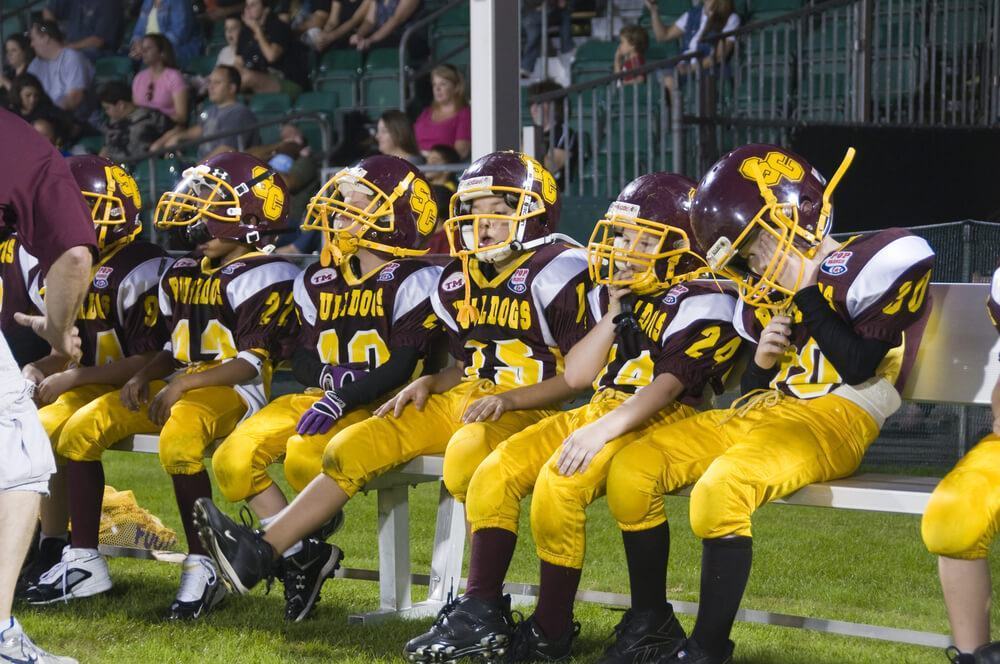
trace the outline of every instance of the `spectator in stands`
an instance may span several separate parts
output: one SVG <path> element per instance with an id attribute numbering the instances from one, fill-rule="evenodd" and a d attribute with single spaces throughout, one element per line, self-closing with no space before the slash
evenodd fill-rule
<path id="1" fill-rule="evenodd" d="M 244 7 L 244 0 L 205 0 L 206 16 L 209 21 L 214 23 L 232 16 L 239 17 Z"/>
<path id="2" fill-rule="evenodd" d="M 239 71 L 235 67 L 217 66 L 208 77 L 208 96 L 213 105 L 202 112 L 199 117 L 200 122 L 187 128 L 176 127 L 168 131 L 150 146 L 150 150 L 155 150 L 165 147 L 172 147 L 181 142 L 195 140 L 221 132 L 235 130 L 243 130 L 240 134 L 204 142 L 199 146 L 198 155 L 199 161 L 222 152 L 237 150 L 244 150 L 259 143 L 259 135 L 256 129 L 250 128 L 259 122 L 252 111 L 236 99 L 241 84 Z"/>
<path id="3" fill-rule="evenodd" d="M 289 25 L 297 36 L 312 28 L 322 28 L 328 18 L 332 0 L 284 0 L 279 3 L 276 10 L 280 19 Z"/>
<path id="4" fill-rule="evenodd" d="M 141 58 L 142 38 L 148 34 L 163 34 L 173 45 L 177 60 L 182 69 L 194 57 L 200 53 L 202 41 L 199 27 L 196 23 L 191 0 L 142 0 L 139 16 L 131 38 L 130 57 L 137 60 Z"/>
<path id="5" fill-rule="evenodd" d="M 74 134 L 74 124 L 72 116 L 67 112 L 57 107 L 45 92 L 37 78 L 30 74 L 25 73 L 13 79 L 11 89 L 11 100 L 10 110 L 31 124 L 55 146 L 62 150 L 62 146 L 68 143 Z"/>
<path id="6" fill-rule="evenodd" d="M 45 91 L 56 105 L 72 113 L 81 123 L 86 123 L 94 106 L 92 95 L 89 88 L 94 75 L 94 65 L 80 52 L 64 47 L 64 37 L 56 22 L 41 19 L 33 24 L 29 33 L 31 46 L 37 57 L 28 65 L 28 71 L 40 81 Z"/>
<path id="7" fill-rule="evenodd" d="M 418 8 L 421 0 L 367 0 L 367 12 L 354 33 L 349 39 L 349 44 L 362 51 L 377 47 L 393 47 L 398 45 L 401 36 L 406 27 L 409 20 Z"/>
<path id="8" fill-rule="evenodd" d="M 27 68 L 34 58 L 34 53 L 26 36 L 21 34 L 15 34 L 6 38 L 4 42 L 4 62 L 0 78 L 0 87 L 9 91 L 14 78 L 27 72 Z"/>
<path id="9" fill-rule="evenodd" d="M 573 129 L 563 125 L 563 112 L 554 101 L 539 102 L 530 103 L 530 112 L 536 131 L 535 155 L 544 155 L 542 159 L 543 164 L 553 175 L 561 191 L 564 186 L 564 168 L 569 160 L 569 169 L 572 174 L 579 154 L 578 137 Z M 545 80 L 528 86 L 527 94 L 531 97 L 563 90 L 562 86 L 551 80 Z"/>
<path id="10" fill-rule="evenodd" d="M 132 101 L 137 106 L 153 109 L 169 118 L 173 124 L 184 126 L 188 123 L 189 103 L 189 91 L 182 73 L 177 69 L 173 47 L 170 41 L 161 34 L 150 34 L 143 37 L 141 44 L 142 61 L 145 66 L 132 80 Z"/>
<path id="11" fill-rule="evenodd" d="M 301 92 L 308 84 L 306 66 L 300 43 L 295 39 L 290 27 L 279 19 L 262 0 L 246 0 L 242 18 L 245 28 L 240 34 L 237 47 L 236 67 L 240 70 L 244 91 L 265 93 L 284 92 L 294 96 Z"/>
<path id="12" fill-rule="evenodd" d="M 462 159 L 467 158 L 471 147 L 471 111 L 465 95 L 465 87 L 463 75 L 451 64 L 442 64 L 432 69 L 432 86 L 434 98 L 432 104 L 421 113 L 414 124 L 414 130 L 419 147 L 426 157 L 427 152 L 436 145 L 445 145 L 452 146 Z"/>
<path id="13" fill-rule="evenodd" d="M 44 19 L 58 22 L 66 37 L 66 47 L 78 50 L 92 60 L 115 53 L 120 43 L 124 13 L 123 0 L 51 0 L 43 12 Z"/>
<path id="14" fill-rule="evenodd" d="M 109 120 L 104 131 L 105 137 L 105 144 L 100 154 L 119 164 L 131 156 L 149 151 L 151 145 L 166 132 L 171 123 L 168 118 L 155 109 L 138 106 L 134 103 L 129 85 L 122 81 L 110 81 L 99 88 L 98 97 L 103 109 Z"/>
<path id="15" fill-rule="evenodd" d="M 541 54 L 542 26 L 542 13 L 543 6 L 548 12 L 548 26 L 559 24 L 560 28 L 560 54 L 566 54 L 573 50 L 574 46 L 572 38 L 572 16 L 575 0 L 524 0 L 521 17 L 522 25 L 521 63 L 523 79 L 530 77 Z"/>
<path id="16" fill-rule="evenodd" d="M 705 0 L 702 5 L 696 5 L 682 15 L 669 27 L 665 25 L 658 11 L 656 0 L 644 0 L 651 15 L 653 31 L 657 41 L 663 42 L 681 38 L 684 51 L 696 53 L 704 69 L 709 69 L 727 60 L 735 45 L 735 40 L 731 37 L 719 42 L 715 39 L 718 35 L 737 29 L 740 24 L 740 17 L 734 12 L 732 0 Z M 689 67 L 683 63 L 678 66 L 678 72 L 684 74 L 689 71 Z M 673 77 L 667 77 L 666 81 L 671 82 Z"/>
<path id="17" fill-rule="evenodd" d="M 243 26 L 241 18 L 237 16 L 230 16 L 225 19 L 224 30 L 224 34 L 226 45 L 219 51 L 216 61 L 216 65 L 236 66 L 237 58 L 237 46 L 240 34 Z"/>
<path id="18" fill-rule="evenodd" d="M 443 228 L 444 221 L 448 218 L 451 197 L 457 190 L 457 175 L 455 171 L 442 171 L 425 170 L 425 175 L 438 206 L 437 224 L 434 233 L 428 238 L 426 246 L 430 254 L 448 254 L 450 249 L 446 234 Z M 453 147 L 446 145 L 435 145 L 426 154 L 426 165 L 433 166 L 462 163 L 462 159 Z"/>
<path id="19" fill-rule="evenodd" d="M 623 28 L 620 34 L 620 42 L 614 58 L 614 73 L 620 73 L 636 69 L 645 65 L 645 56 L 648 46 L 648 34 L 642 26 L 632 25 Z M 645 75 L 624 76 L 619 82 L 624 85 L 639 84 L 645 81 Z"/>
<path id="20" fill-rule="evenodd" d="M 375 136 L 379 153 L 399 157 L 417 165 L 423 164 L 424 160 L 417 145 L 412 125 L 406 114 L 398 110 L 387 110 L 379 117 Z"/>
<path id="21" fill-rule="evenodd" d="M 343 48 L 349 46 L 348 42 L 350 35 L 356 31 L 366 16 L 372 0 L 332 0 L 325 22 L 319 26 L 311 26 L 306 29 L 301 39 L 316 52 L 323 52 L 331 48 Z"/>

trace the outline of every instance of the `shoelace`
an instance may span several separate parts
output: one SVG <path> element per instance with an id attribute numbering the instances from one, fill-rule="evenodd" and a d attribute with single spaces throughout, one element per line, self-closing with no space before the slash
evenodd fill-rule
<path id="1" fill-rule="evenodd" d="M 65 554 L 62 559 L 40 577 L 38 582 L 39 586 L 43 584 L 48 585 L 59 579 L 60 588 L 62 592 L 62 599 L 64 603 L 68 603 L 68 598 L 67 594 L 68 586 L 68 573 L 70 569 L 70 564 L 80 558 L 74 557 L 68 559 Z"/>
<path id="2" fill-rule="evenodd" d="M 764 390 L 755 390 L 747 393 L 734 401 L 725 417 L 720 421 L 720 426 L 737 417 L 743 417 L 756 408 L 770 408 L 780 403 L 784 396 L 781 391 L 770 389 Z"/>
<path id="3" fill-rule="evenodd" d="M 202 579 L 201 578 L 200 570 L 196 568 L 191 570 L 183 569 L 177 597 L 179 601 L 192 601 L 190 600 L 181 600 L 180 598 L 186 595 L 204 596 L 204 587 L 199 588 Z M 208 579 L 205 585 L 209 586 L 214 585 L 217 581 L 217 575 L 214 566 L 208 561 L 199 557 L 196 561 L 208 574 Z"/>

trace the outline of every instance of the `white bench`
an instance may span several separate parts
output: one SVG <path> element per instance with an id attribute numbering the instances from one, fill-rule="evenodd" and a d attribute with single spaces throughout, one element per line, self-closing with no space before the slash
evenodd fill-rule
<path id="1" fill-rule="evenodd" d="M 350 617 L 351 622 L 368 622 L 393 617 L 417 617 L 435 614 L 445 603 L 449 589 L 459 590 L 466 537 L 464 511 L 441 484 L 430 576 L 410 574 L 408 486 L 442 480 L 443 457 L 424 455 L 376 479 L 365 490 L 377 490 L 379 562 L 378 575 L 369 570 L 343 569 L 337 576 L 380 581 L 380 610 Z M 931 284 L 934 307 L 915 367 L 903 396 L 911 401 L 989 405 L 992 387 L 1000 370 L 996 360 L 1000 342 L 984 311 L 988 288 L 987 284 Z M 921 515 L 938 479 L 868 473 L 834 481 L 810 485 L 776 502 L 786 504 Z M 950 643 L 947 635 L 743 609 L 738 615 L 739 620 L 805 628 L 826 632 L 943 648 Z M 576 599 L 628 607 L 629 595 L 581 590 Z M 157 452 L 157 436 L 137 436 L 118 445 L 113 449 Z M 505 588 L 522 603 L 537 595 L 537 585 L 508 583 Z M 178 560 L 181 556 L 120 549 L 105 549 L 110 554 Z M 427 600 L 413 604 L 411 590 L 413 583 L 429 585 Z M 696 603 L 674 602 L 677 611 L 696 614 Z M 688 495 L 689 487 L 676 493 Z"/>

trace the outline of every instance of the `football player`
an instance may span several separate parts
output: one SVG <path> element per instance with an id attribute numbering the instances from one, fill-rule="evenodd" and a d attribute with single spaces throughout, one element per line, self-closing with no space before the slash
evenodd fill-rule
<path id="1" fill-rule="evenodd" d="M 69 157 L 66 161 L 92 213 L 100 256 L 94 264 L 90 289 L 76 322 L 81 338 L 82 357 L 78 365 L 67 367 L 65 357 L 50 355 L 24 367 L 24 376 L 36 384 L 36 401 L 42 406 L 38 414 L 55 449 L 64 426 L 74 412 L 99 397 L 120 388 L 160 350 L 168 337 L 158 306 L 158 281 L 171 262 L 162 248 L 148 242 L 135 240 L 142 227 L 140 218 L 141 200 L 137 183 L 125 170 L 102 157 L 86 155 Z M 39 576 L 60 561 L 62 551 L 68 543 L 68 520 L 65 472 L 58 472 L 49 479 L 50 495 L 42 501 L 39 553 L 21 575 L 19 595 L 39 580 Z M 32 290 L 39 308 L 44 310 L 44 300 L 39 298 L 38 284 L 35 280 Z M 65 460 L 57 457 L 58 465 L 64 466 Z"/>
<path id="2" fill-rule="evenodd" d="M 690 522 L 703 547 L 699 611 L 692 634 L 659 661 L 689 664 L 730 663 L 734 646 L 728 638 L 751 570 L 751 517 L 758 506 L 808 485 L 853 474 L 886 418 L 898 408 L 907 363 L 902 360 L 916 347 L 929 306 L 926 296 L 934 255 L 928 243 L 902 229 L 891 229 L 841 242 L 830 237 L 833 191 L 854 157 L 852 148 L 829 184 L 803 158 L 781 147 L 749 144 L 728 153 L 700 181 L 692 203 L 692 229 L 712 268 L 737 282 L 741 300 L 734 317 L 735 329 L 756 348 L 740 383 L 745 396 L 730 409 L 709 411 L 661 428 L 623 450 L 613 460 L 608 483 L 609 505 L 624 534 L 634 609 L 638 603 L 663 605 L 669 541 L 662 496 L 697 479 L 690 497 Z M 627 649 L 612 647 L 604 662 L 637 661 Z M 641 640 L 627 621 L 617 630 L 620 642 Z M 722 455 L 705 465 L 704 451 Z"/>
<path id="3" fill-rule="evenodd" d="M 572 609 L 584 562 L 586 507 L 604 493 L 608 467 L 614 455 L 647 429 L 691 416 L 709 382 L 719 384 L 741 344 L 731 324 L 736 298 L 713 283 L 691 281 L 708 267 L 691 246 L 688 212 L 695 182 L 670 173 L 653 173 L 629 183 L 596 226 L 587 249 L 591 275 L 599 286 L 590 292 L 591 310 L 599 321 L 567 355 L 565 379 L 571 388 L 582 389 L 594 384 L 595 394 L 588 405 L 555 414 L 505 440 L 474 473 L 468 492 L 467 514 L 473 532 L 467 593 L 448 605 L 428 632 L 406 644 L 405 653 L 410 661 L 434 661 L 447 651 L 451 656 L 506 652 L 506 661 L 553 661 L 568 657 L 580 624 L 572 622 Z M 512 633 L 502 613 L 502 584 L 515 548 L 520 501 L 535 488 L 531 514 L 532 529 L 541 565 L 539 600 L 535 614 Z"/>
<path id="4" fill-rule="evenodd" d="M 930 552 L 939 556 L 939 573 L 954 643 L 946 652 L 952 664 L 1000 664 L 1000 642 L 990 642 L 991 575 L 987 558 L 990 546 L 1000 527 L 1000 378 L 992 393 L 992 409 L 994 420 L 992 431 L 967 453 L 937 487 L 931 496 L 922 520 L 922 534 L 924 542 Z M 1000 330 L 1000 267 L 993 274 L 987 310 L 993 324 Z"/>
<path id="5" fill-rule="evenodd" d="M 265 528 L 288 502 L 266 472 L 269 465 L 284 455 L 285 474 L 292 488 L 301 490 L 322 471 L 323 449 L 336 432 L 369 417 L 382 398 L 412 379 L 438 326 L 429 299 L 442 269 L 425 260 L 411 257 L 425 253 L 419 248 L 436 226 L 437 207 L 424 176 L 406 160 L 377 154 L 335 174 L 311 201 L 303 229 L 323 231 L 327 240 L 321 260 L 296 277 L 294 291 L 297 312 L 303 324 L 298 348 L 293 355 L 293 369 L 298 380 L 311 388 L 304 393 L 282 396 L 239 425 L 214 454 L 213 466 L 222 494 L 230 501 L 246 500 Z M 303 539 L 284 552 L 283 574 L 287 620 L 303 620 L 313 607 L 324 579 L 335 570 L 343 553 L 325 542 L 335 523 L 317 535 Z"/>
<path id="6" fill-rule="evenodd" d="M 46 343 L 29 329 L 16 323 L 13 313 L 17 311 L 37 315 L 37 308 L 29 294 L 30 285 L 34 283 L 39 272 L 38 260 L 26 250 L 16 233 L 12 233 L 0 241 L 0 331 L 5 337 L 16 363 L 20 367 L 45 356 L 50 352 Z"/>
<path id="7" fill-rule="evenodd" d="M 72 528 L 71 543 L 58 563 L 28 590 L 29 602 L 43 604 L 103 593 L 112 587 L 107 563 L 97 550 L 104 478 L 101 456 L 110 445 L 132 434 L 158 434 L 161 464 L 171 477 L 190 550 L 182 569 L 180 589 L 167 614 L 170 619 L 196 619 L 209 611 L 224 597 L 224 589 L 191 524 L 194 500 L 212 495 L 203 457 L 209 443 L 230 433 L 244 417 L 257 411 L 267 402 L 273 361 L 280 350 L 279 340 L 297 332 L 292 297 L 292 284 L 299 271 L 292 265 L 257 249 L 267 235 L 285 226 L 288 192 L 280 176 L 257 158 L 232 151 L 212 157 L 186 171 L 174 190 L 163 193 L 153 218 L 159 228 L 179 228 L 196 250 L 172 263 L 159 283 L 159 308 L 170 332 L 168 344 L 119 390 L 112 391 L 84 405 L 64 424 L 56 451 L 66 458 Z"/>
<path id="8" fill-rule="evenodd" d="M 552 176 L 534 160 L 515 152 L 496 152 L 471 164 L 451 202 L 451 216 L 445 225 L 452 237 L 452 253 L 460 257 L 445 268 L 431 296 L 435 314 L 445 325 L 457 365 L 416 380 L 376 411 L 376 416 L 339 431 L 324 448 L 322 472 L 262 533 L 239 527 L 204 499 L 196 505 L 202 536 L 232 587 L 244 593 L 266 576 L 279 555 L 340 511 L 346 502 L 376 476 L 419 455 L 445 453 L 444 480 L 451 492 L 461 500 L 474 470 L 501 441 L 552 413 L 545 407 L 571 394 L 561 375 L 563 356 L 586 331 L 587 262 L 584 252 L 549 234 L 558 216 L 558 193 Z"/>

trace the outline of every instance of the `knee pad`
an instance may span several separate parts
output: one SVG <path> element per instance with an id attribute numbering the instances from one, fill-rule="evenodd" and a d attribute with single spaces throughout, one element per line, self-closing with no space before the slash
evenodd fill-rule
<path id="1" fill-rule="evenodd" d="M 457 500 L 464 502 L 472 479 L 477 469 L 486 459 L 491 451 L 486 441 L 486 423 L 474 423 L 463 426 L 449 441 L 445 453 L 443 473 L 443 479 L 446 487 Z"/>
<path id="2" fill-rule="evenodd" d="M 73 416 L 67 421 L 57 441 L 53 441 L 55 445 L 55 452 L 57 456 L 68 460 L 79 461 L 97 461 L 101 459 L 104 450 L 96 424 L 91 417 L 77 417 Z"/>
<path id="3" fill-rule="evenodd" d="M 295 491 L 300 492 L 317 476 L 323 471 L 323 453 L 315 454 L 311 452 L 311 446 L 306 443 L 301 436 L 295 435 L 289 439 L 284 464 L 284 470 L 286 478 Z"/>
<path id="4" fill-rule="evenodd" d="M 212 458 L 212 464 L 219 488 L 224 497 L 231 502 L 241 501 L 249 497 L 251 489 L 253 471 L 252 466 L 253 459 L 251 454 L 242 453 L 238 445 L 223 443 L 216 451 Z"/>
<path id="5" fill-rule="evenodd" d="M 192 475 L 204 470 L 204 461 L 203 457 L 205 445 L 202 440 L 177 435 L 165 436 L 161 435 L 159 442 L 159 457 L 162 466 L 167 473 L 173 475 Z"/>
<path id="6" fill-rule="evenodd" d="M 662 494 L 651 476 L 641 471 L 642 466 L 636 464 L 641 461 L 640 455 L 630 454 L 631 448 L 626 448 L 613 459 L 609 472 L 607 484 L 607 497 L 609 510 L 622 529 L 642 529 L 656 525 L 664 519 L 663 512 Z"/>
<path id="7" fill-rule="evenodd" d="M 989 520 L 981 511 L 970 505 L 966 496 L 942 482 L 931 496 L 921 522 L 921 535 L 926 547 L 930 553 L 941 556 L 964 559 L 979 559 L 987 556 L 989 545 Z"/>
<path id="8" fill-rule="evenodd" d="M 751 537 L 750 523 L 753 510 L 752 489 L 743 479 L 738 467 L 727 459 L 721 457 L 714 461 L 692 489 L 690 504 L 690 520 L 693 533 L 701 539 L 716 538 L 734 535 Z"/>

